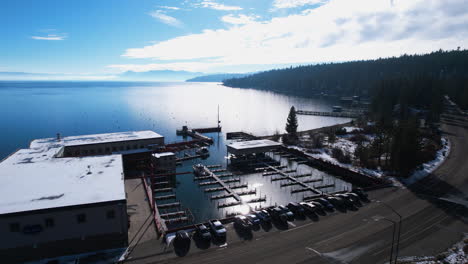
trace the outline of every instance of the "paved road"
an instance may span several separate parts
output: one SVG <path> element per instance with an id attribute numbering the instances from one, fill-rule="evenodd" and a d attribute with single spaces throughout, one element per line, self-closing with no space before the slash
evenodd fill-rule
<path id="1" fill-rule="evenodd" d="M 467 218 L 468 176 L 468 122 L 451 119 L 443 124 L 443 129 L 452 143 L 452 150 L 447 160 L 432 174 L 410 188 L 391 188 L 370 192 L 370 199 L 375 200 L 356 211 L 336 212 L 326 216 L 320 216 L 318 220 L 310 220 L 296 221 L 290 224 L 287 229 L 281 230 L 274 228 L 268 232 L 262 231 L 254 232 L 252 240 L 239 239 L 230 226 L 227 246 L 222 247 L 214 246 L 206 250 L 199 250 L 193 245 L 190 253 L 184 257 L 176 257 L 171 250 L 157 254 L 154 249 L 161 246 L 151 241 L 143 243 L 136 250 L 138 257 L 127 263 L 298 263 L 384 263 L 389 260 L 393 223 L 382 220 L 382 216 L 398 222 L 398 217 L 389 209 L 376 201 L 382 201 L 392 206 L 403 216 L 403 220 L 400 244 L 400 256 L 429 255 L 436 255 L 462 239 L 463 232 L 468 232 Z"/>

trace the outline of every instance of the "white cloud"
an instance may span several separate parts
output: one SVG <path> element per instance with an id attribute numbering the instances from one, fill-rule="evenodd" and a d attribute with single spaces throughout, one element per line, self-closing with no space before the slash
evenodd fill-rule
<path id="1" fill-rule="evenodd" d="M 116 70 L 115 72 L 117 73 L 129 71 L 139 72 L 154 71 L 165 70 L 180 71 L 203 72 L 208 71 L 217 65 L 219 66 L 223 65 L 221 63 L 201 62 L 178 62 L 174 63 L 162 63 L 140 64 L 120 64 L 110 65 L 106 67 Z"/>
<path id="2" fill-rule="evenodd" d="M 131 65 L 127 67 L 180 67 L 186 70 L 198 71 L 202 68 L 231 65 L 278 64 L 287 64 L 341 61 L 396 56 L 406 53 L 411 54 L 429 52 L 440 49 L 453 49 L 459 46 L 463 48 L 468 47 L 468 6 L 464 0 L 394 0 L 393 6 L 390 0 L 333 0 L 317 8 L 284 17 L 278 17 L 264 22 L 254 21 L 228 29 L 206 30 L 198 34 L 192 34 L 174 38 L 144 47 L 127 49 L 123 56 L 130 58 L 146 58 L 156 60 L 158 64 L 138 65 Z M 179 63 L 170 63 L 174 60 Z M 193 63 L 193 59 L 199 62 Z"/>
<path id="3" fill-rule="evenodd" d="M 154 18 L 165 24 L 176 27 L 182 27 L 183 25 L 184 24 L 177 19 L 164 13 L 165 12 L 161 10 L 157 10 L 150 13 L 150 15 Z"/>
<path id="4" fill-rule="evenodd" d="M 180 8 L 171 6 L 158 6 L 158 8 L 172 10 L 180 10 Z"/>
<path id="5" fill-rule="evenodd" d="M 293 8 L 307 5 L 322 4 L 327 2 L 327 0 L 276 0 L 272 3 L 274 7 L 279 9 L 286 8 Z"/>
<path id="6" fill-rule="evenodd" d="M 243 15 L 243 14 L 236 16 L 232 14 L 230 14 L 222 17 L 221 20 L 226 23 L 236 25 L 241 25 L 248 24 L 255 21 L 258 17 L 259 16 L 249 15 Z"/>
<path id="7" fill-rule="evenodd" d="M 46 36 L 33 36 L 30 38 L 37 40 L 63 40 L 67 37 L 64 35 L 57 35 L 53 34 L 49 34 Z"/>
<path id="8" fill-rule="evenodd" d="M 229 6 L 222 4 L 216 2 L 212 0 L 203 0 L 199 5 L 205 8 L 215 9 L 216 10 L 229 11 L 233 11 L 242 10 L 242 8 L 238 6 Z"/>

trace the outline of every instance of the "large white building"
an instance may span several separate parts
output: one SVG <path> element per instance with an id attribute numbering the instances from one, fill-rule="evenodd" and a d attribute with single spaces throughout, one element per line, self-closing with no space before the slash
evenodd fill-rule
<path id="1" fill-rule="evenodd" d="M 32 141 L 29 149 L 20 149 L 0 162 L 0 254 L 2 263 L 19 263 L 27 261 L 106 249 L 126 247 L 128 240 L 127 232 L 128 224 L 122 155 L 118 152 L 136 152 L 164 144 L 164 138 L 151 131 L 130 132 L 42 139 Z"/>

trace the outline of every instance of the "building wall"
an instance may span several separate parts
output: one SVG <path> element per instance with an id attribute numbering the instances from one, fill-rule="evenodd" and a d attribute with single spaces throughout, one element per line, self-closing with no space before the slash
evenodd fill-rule
<path id="1" fill-rule="evenodd" d="M 74 146 L 66 146 L 64 152 L 64 157 L 76 157 L 85 156 L 102 155 L 131 150 L 142 149 L 147 149 L 151 145 L 157 145 L 161 146 L 164 145 L 164 138 L 163 137 L 159 138 L 148 139 L 136 140 L 132 140 L 116 142 L 106 143 L 91 144 Z"/>
<path id="2" fill-rule="evenodd" d="M 91 250 L 106 249 L 126 246 L 128 242 L 127 228 L 128 224 L 125 201 L 118 202 L 74 207 L 65 207 L 58 209 L 50 209 L 25 213 L 0 216 L 0 254 L 8 259 L 7 263 L 14 263 L 37 258 L 47 258 L 70 254 L 78 254 Z M 83 217 L 78 215 L 85 215 L 85 221 Z M 20 249 L 22 254 L 17 254 Z"/>
<path id="3" fill-rule="evenodd" d="M 168 154 L 162 155 L 158 157 L 154 157 L 154 161 L 156 172 L 165 173 L 175 173 L 176 167 L 176 159 L 175 154 L 171 153 L 173 154 Z"/>

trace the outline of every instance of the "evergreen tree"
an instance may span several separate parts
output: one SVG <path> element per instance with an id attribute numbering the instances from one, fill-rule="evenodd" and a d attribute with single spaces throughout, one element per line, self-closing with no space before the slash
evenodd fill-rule
<path id="1" fill-rule="evenodd" d="M 297 137 L 297 130 L 298 124 L 295 107 L 293 105 L 290 109 L 290 111 L 287 119 L 286 128 L 285 128 L 287 132 L 290 137 L 295 138 Z"/>

